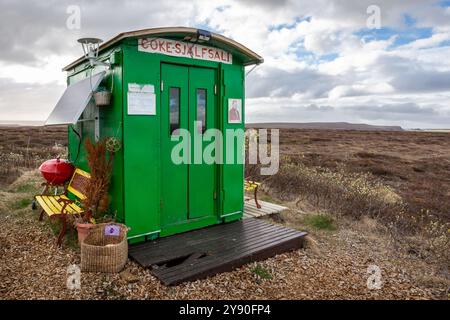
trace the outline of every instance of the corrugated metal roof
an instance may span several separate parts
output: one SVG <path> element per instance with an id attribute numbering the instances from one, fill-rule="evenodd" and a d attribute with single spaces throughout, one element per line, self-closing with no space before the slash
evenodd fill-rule
<path id="1" fill-rule="evenodd" d="M 102 51 L 111 47 L 118 43 L 122 40 L 128 38 L 138 38 L 146 36 L 176 37 L 181 38 L 190 35 L 192 36 L 197 34 L 198 29 L 186 27 L 163 27 L 161 28 L 153 28 L 121 33 L 109 40 L 105 42 L 100 46 L 99 50 Z M 211 33 L 211 38 L 208 44 L 240 54 L 243 58 L 243 64 L 246 65 L 259 64 L 263 62 L 263 58 L 243 45 L 231 39 L 216 33 Z M 85 60 L 84 55 L 62 69 L 64 71 L 68 71 Z"/>

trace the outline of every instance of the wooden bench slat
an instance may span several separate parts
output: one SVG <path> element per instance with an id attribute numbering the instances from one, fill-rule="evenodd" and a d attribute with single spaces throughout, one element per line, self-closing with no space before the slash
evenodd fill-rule
<path id="1" fill-rule="evenodd" d="M 61 214 L 61 210 L 63 205 L 59 202 L 58 201 L 60 197 L 61 196 L 36 196 L 36 199 L 41 206 L 47 214 L 47 215 L 51 216 L 57 214 Z M 78 206 L 75 204 L 71 204 L 66 206 L 67 212 L 64 213 L 67 214 L 74 214 L 83 212 L 83 209 Z"/>
<path id="2" fill-rule="evenodd" d="M 83 210 L 74 203 L 72 202 L 73 203 L 68 203 L 65 209 L 66 213 L 73 214 L 82 212 Z M 56 196 L 55 198 L 59 203 L 59 200 L 60 198 L 65 199 L 61 196 Z M 61 205 L 64 205 L 64 203 L 61 203 Z M 65 198 L 68 200 L 71 200 L 67 198 Z"/>
<path id="3" fill-rule="evenodd" d="M 63 206 L 64 205 L 59 202 L 58 201 L 59 197 L 57 196 L 47 196 L 46 199 L 46 201 L 51 203 L 51 205 L 52 203 L 55 209 L 56 207 L 56 211 L 53 213 L 60 213 Z M 69 210 L 68 212 L 65 213 L 69 213 Z"/>
<path id="4" fill-rule="evenodd" d="M 83 209 L 77 206 L 73 203 L 69 203 L 65 208 L 66 214 L 74 214 L 83 212 Z M 51 199 L 54 203 L 56 201 L 61 206 L 59 209 L 60 212 L 64 204 L 63 202 L 59 202 L 60 197 L 61 198 L 65 199 L 63 197 L 59 196 L 55 196 L 53 200 L 53 198 Z M 69 200 L 68 197 L 67 199 Z M 76 206 L 73 206 L 74 205 Z"/>
<path id="5" fill-rule="evenodd" d="M 74 211 L 79 212 L 83 211 L 83 209 L 74 202 L 70 203 L 67 205 L 70 206 Z M 66 200 L 70 200 L 67 196 L 63 195 L 61 195 L 60 198 Z"/>
<path id="6" fill-rule="evenodd" d="M 244 179 L 244 192 L 249 191 L 253 191 L 254 193 L 254 200 L 256 205 L 259 210 L 261 207 L 258 202 L 257 197 L 257 192 L 261 183 L 251 180 Z"/>
<path id="7" fill-rule="evenodd" d="M 56 204 L 49 199 L 48 196 L 44 196 L 43 199 L 43 200 L 46 204 L 48 208 L 50 208 L 51 211 L 46 213 L 49 215 L 52 215 L 56 213 L 60 212 L 61 206 L 58 206 L 58 204 Z"/>
<path id="8" fill-rule="evenodd" d="M 259 187 L 261 183 L 256 182 L 252 181 L 245 180 L 244 183 L 244 187 L 246 191 L 250 191 L 255 189 L 255 188 Z"/>
<path id="9" fill-rule="evenodd" d="M 52 205 L 50 207 L 44 199 L 43 196 L 36 196 L 35 198 L 38 203 L 39 203 L 42 208 L 49 216 L 53 214 L 51 213 L 54 212 L 54 209 Z"/>
<path id="10" fill-rule="evenodd" d="M 66 208 L 68 208 L 75 213 L 79 213 L 84 211 L 83 209 L 74 202 L 72 202 L 68 204 Z M 68 196 L 62 195 L 58 197 L 65 200 L 72 200 L 67 197 Z"/>

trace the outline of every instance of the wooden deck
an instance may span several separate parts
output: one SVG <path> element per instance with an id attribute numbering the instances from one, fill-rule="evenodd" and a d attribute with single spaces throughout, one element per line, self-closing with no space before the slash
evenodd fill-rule
<path id="1" fill-rule="evenodd" d="M 288 209 L 288 208 L 280 205 L 259 200 L 259 205 L 260 203 L 261 208 L 258 209 L 253 198 L 249 198 L 247 196 L 244 205 L 244 219 L 248 218 L 257 217 L 279 213 L 283 211 Z"/>
<path id="2" fill-rule="evenodd" d="M 230 271 L 242 265 L 253 261 L 262 260 L 283 252 L 297 249 L 303 247 L 303 240 L 306 233 L 273 224 L 254 218 L 249 218 L 243 220 L 214 226 L 130 246 L 128 255 L 142 266 L 151 268 L 153 274 L 166 285 L 174 285 L 184 282 L 204 278 L 222 272 Z"/>

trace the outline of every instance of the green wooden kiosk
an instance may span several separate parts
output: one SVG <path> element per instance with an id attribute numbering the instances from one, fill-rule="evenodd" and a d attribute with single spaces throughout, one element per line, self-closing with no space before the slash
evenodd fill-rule
<path id="1" fill-rule="evenodd" d="M 104 137 L 115 137 L 121 141 L 121 147 L 114 157 L 114 166 L 110 189 L 111 202 L 110 209 L 117 219 L 130 227 L 129 238 L 132 243 L 174 234 L 242 218 L 244 203 L 244 169 L 242 158 L 243 139 L 226 135 L 225 131 L 237 133 L 244 130 L 244 96 L 245 66 L 263 63 L 263 58 L 242 45 L 221 35 L 193 28 L 179 27 L 149 29 L 122 33 L 99 46 L 95 64 L 83 57 L 66 66 L 68 88 L 47 121 L 46 125 L 69 124 L 68 133 L 69 158 L 77 166 L 88 171 L 83 141 L 88 137 L 94 141 Z M 223 147 L 234 139 L 234 163 L 173 163 L 171 156 L 174 147 L 177 143 L 172 136 L 180 134 L 180 128 L 190 133 L 190 147 L 194 146 L 197 138 L 213 127 L 223 133 Z M 100 88 L 111 92 L 111 100 L 108 106 L 98 106 L 93 102 L 92 93 Z M 226 158 L 229 149 L 222 147 L 222 159 Z M 206 148 L 209 143 L 201 142 L 200 148 Z"/>

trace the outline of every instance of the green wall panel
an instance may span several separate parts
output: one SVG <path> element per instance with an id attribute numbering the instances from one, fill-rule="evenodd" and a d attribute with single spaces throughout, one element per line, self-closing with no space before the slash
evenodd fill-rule
<path id="1" fill-rule="evenodd" d="M 99 111 L 100 125 L 99 129 L 100 138 L 109 137 L 115 137 L 122 141 L 122 118 L 123 114 L 122 101 L 122 66 L 119 64 L 113 67 L 107 74 L 105 78 L 100 85 L 113 90 L 112 98 L 110 106 L 100 107 Z M 74 125 L 68 126 L 68 141 L 69 159 L 74 162 L 76 166 L 82 168 L 83 170 L 90 171 L 87 162 L 84 144 L 88 137 L 94 142 L 94 121 L 81 121 Z M 109 214 L 116 216 L 119 221 L 123 221 L 124 216 L 123 201 L 123 148 L 114 155 L 114 163 L 109 192 L 110 194 L 110 210 Z M 80 69 L 68 75 L 68 84 L 72 84 L 76 82 L 84 79 L 104 69 L 100 66 L 92 70 L 79 67 Z M 92 117 L 95 106 L 92 105 L 87 108 L 82 117 Z M 78 136 L 72 129 L 72 126 L 81 136 L 81 142 Z M 110 51 L 103 55 L 107 56 L 112 52 Z"/>
<path id="2" fill-rule="evenodd" d="M 136 242 L 145 240 L 145 235 L 151 238 L 187 231 L 225 221 L 231 221 L 242 217 L 244 200 L 243 185 L 244 164 L 222 164 L 217 166 L 217 211 L 214 216 L 197 217 L 179 225 L 161 226 L 160 208 L 162 176 L 161 172 L 161 105 L 161 64 L 175 64 L 192 67 L 206 67 L 215 69 L 217 88 L 216 110 L 218 128 L 224 132 L 228 129 L 244 131 L 244 69 L 239 58 L 234 57 L 233 64 L 227 64 L 141 52 L 137 48 L 137 40 L 128 39 L 125 43 L 121 43 L 102 55 L 107 56 L 113 51 L 121 51 L 115 58 L 113 72 L 109 72 L 103 85 L 109 88 L 113 87 L 113 96 L 111 105 L 100 109 L 100 137 L 115 136 L 122 140 L 122 148 L 114 157 L 114 170 L 110 187 L 111 203 L 111 213 L 115 213 L 118 219 L 131 228 L 129 235 Z M 156 115 L 129 115 L 127 99 L 128 85 L 132 83 L 154 85 L 156 97 Z M 242 99 L 242 124 L 228 124 L 228 98 Z M 93 126 L 79 124 L 74 127 L 79 129 L 83 137 L 79 155 L 76 164 L 82 168 L 87 169 L 83 140 L 88 136 L 93 138 Z M 68 83 L 79 81 L 89 76 L 90 71 L 86 71 L 86 64 L 75 67 L 69 74 Z M 78 136 L 69 128 L 68 134 L 70 159 L 75 160 L 78 147 Z M 241 143 L 233 149 L 236 157 L 242 158 L 242 154 L 236 151 L 242 151 L 244 141 L 237 141 Z M 224 134 L 224 145 L 228 142 Z M 224 160 L 227 154 L 223 152 Z"/>
<path id="3" fill-rule="evenodd" d="M 236 216 L 242 216 L 244 200 L 243 184 L 244 176 L 243 154 L 242 153 L 244 145 L 243 140 L 235 138 L 234 141 L 234 158 L 235 162 L 231 164 L 224 162 L 222 173 L 223 183 L 223 210 L 222 215 L 225 216 L 234 213 L 241 212 Z M 245 127 L 244 120 L 239 124 L 232 124 L 228 123 L 228 99 L 242 99 L 242 119 L 245 119 L 244 90 L 244 70 L 242 66 L 238 65 L 222 65 L 223 88 L 222 101 L 222 116 L 223 130 L 243 131 Z M 224 133 L 224 145 L 231 144 L 230 139 Z M 227 154 L 225 149 L 224 158 L 226 161 Z"/>
<path id="4" fill-rule="evenodd" d="M 160 197 L 159 162 L 160 156 L 159 152 L 160 146 L 160 117 L 159 102 L 160 68 L 159 61 L 154 55 L 138 52 L 136 46 L 124 46 L 123 64 L 124 68 L 123 77 L 123 101 L 124 123 L 123 133 L 124 137 L 124 176 L 125 222 L 131 229 L 129 235 L 134 236 L 148 233 L 154 231 L 158 231 L 160 227 L 159 207 Z M 129 83 L 146 84 L 154 85 L 156 96 L 156 115 L 128 115 L 127 93 Z"/>

